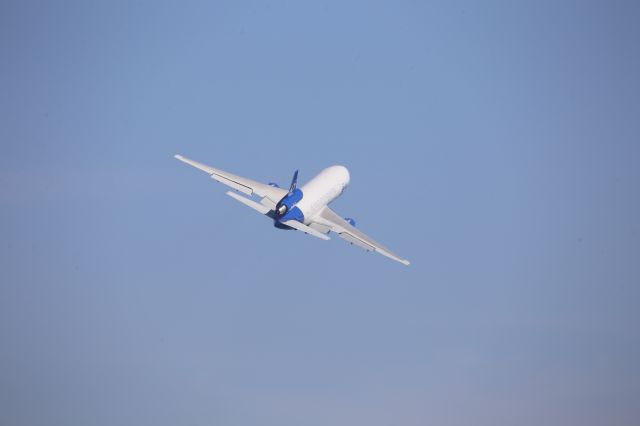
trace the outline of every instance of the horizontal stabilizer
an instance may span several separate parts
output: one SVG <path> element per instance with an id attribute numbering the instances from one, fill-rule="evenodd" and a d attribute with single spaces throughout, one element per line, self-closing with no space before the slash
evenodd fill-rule
<path id="1" fill-rule="evenodd" d="M 293 220 L 290 220 L 282 222 L 283 224 L 295 229 L 324 240 L 328 240 L 331 238 L 326 235 L 321 233 L 316 230 L 305 225 L 297 221 Z"/>
<path id="2" fill-rule="evenodd" d="M 231 191 L 227 191 L 226 194 L 227 195 L 246 205 L 247 206 L 252 208 L 262 214 L 267 215 L 271 210 L 270 208 L 264 205 L 242 196 L 236 193 Z"/>

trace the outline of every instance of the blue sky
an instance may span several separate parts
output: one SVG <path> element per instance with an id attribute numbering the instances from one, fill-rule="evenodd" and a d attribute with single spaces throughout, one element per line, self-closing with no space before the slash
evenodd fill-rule
<path id="1" fill-rule="evenodd" d="M 640 299 L 640 79 L 640 8 L 636 2 L 134 2 L 4 2 L 0 11 L 0 423 L 13 425 L 212 424 L 237 425 L 611 424 L 636 425 L 640 416 L 640 344 L 638 303 Z M 327 242 L 276 229 L 262 216 L 224 196 L 224 187 L 171 158 L 176 153 L 261 181 L 287 184 L 295 168 L 303 182 L 331 163 L 350 168 L 352 185 L 332 207 L 355 220 L 363 230 L 413 262 L 409 268 L 334 240 Z"/>

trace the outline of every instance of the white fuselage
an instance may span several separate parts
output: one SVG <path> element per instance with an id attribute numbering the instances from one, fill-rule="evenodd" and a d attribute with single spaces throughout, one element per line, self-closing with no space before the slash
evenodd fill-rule
<path id="1" fill-rule="evenodd" d="M 316 176 L 300 188 L 303 194 L 303 198 L 295 205 L 301 210 L 304 215 L 304 223 L 308 224 L 314 216 L 316 216 L 323 207 L 329 204 L 339 196 L 340 196 L 349 183 L 350 179 L 349 173 L 346 167 L 337 165 L 329 167 L 323 170 Z"/>

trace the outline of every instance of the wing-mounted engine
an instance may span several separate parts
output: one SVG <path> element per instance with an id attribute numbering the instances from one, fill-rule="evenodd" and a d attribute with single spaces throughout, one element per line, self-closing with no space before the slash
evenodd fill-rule
<path id="1" fill-rule="evenodd" d="M 346 221 L 352 226 L 356 227 L 356 221 L 352 218 L 344 218 L 345 222 Z"/>

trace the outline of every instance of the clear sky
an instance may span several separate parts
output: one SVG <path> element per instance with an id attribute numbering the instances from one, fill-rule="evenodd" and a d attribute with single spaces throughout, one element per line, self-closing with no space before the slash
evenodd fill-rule
<path id="1" fill-rule="evenodd" d="M 40 2 L 4 0 L 0 10 L 0 425 L 427 425 L 638 425 L 640 420 L 640 12 L 638 1 L 268 2 Z M 351 186 L 333 207 L 370 235 L 413 262 L 408 268 L 335 239 L 327 242 L 274 228 L 268 220 L 224 195 L 225 187 L 172 158 L 175 152 L 244 176 L 287 184 L 296 168 L 303 183 L 327 165 L 342 164 L 351 170 Z"/>

